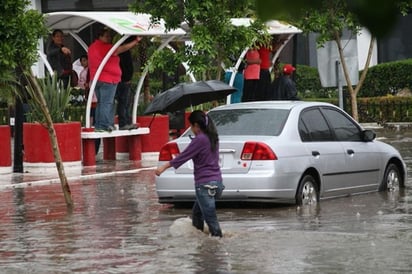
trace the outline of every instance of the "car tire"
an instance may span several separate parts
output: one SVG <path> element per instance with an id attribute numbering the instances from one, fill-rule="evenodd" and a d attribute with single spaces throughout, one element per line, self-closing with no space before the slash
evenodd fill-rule
<path id="1" fill-rule="evenodd" d="M 384 177 L 379 188 L 379 191 L 386 191 L 390 192 L 399 191 L 400 188 L 403 187 L 403 183 L 399 170 L 398 166 L 393 163 L 390 163 L 386 168 Z"/>
<path id="2" fill-rule="evenodd" d="M 313 176 L 309 175 L 304 175 L 304 177 L 300 180 L 296 196 L 296 204 L 300 206 L 303 205 L 314 205 L 318 204 L 319 200 L 319 189 L 317 184 Z"/>

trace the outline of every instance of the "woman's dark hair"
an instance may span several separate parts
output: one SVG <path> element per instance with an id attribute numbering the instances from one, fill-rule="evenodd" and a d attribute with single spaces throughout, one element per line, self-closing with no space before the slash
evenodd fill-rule
<path id="1" fill-rule="evenodd" d="M 210 141 L 212 151 L 215 151 L 219 140 L 217 131 L 215 126 L 213 122 L 208 115 L 204 112 L 200 110 L 194 110 L 190 115 L 188 119 L 193 126 L 196 122 L 197 123 L 202 131 L 207 135 Z"/>
<path id="2" fill-rule="evenodd" d="M 64 34 L 62 30 L 60 29 L 55 29 L 52 33 L 52 37 L 53 37 L 58 33 L 62 34 L 63 35 Z"/>
<path id="3" fill-rule="evenodd" d="M 108 32 L 110 33 L 111 31 L 111 29 L 107 27 L 102 27 L 98 30 L 97 35 L 98 38 L 104 36 L 105 33 Z"/>

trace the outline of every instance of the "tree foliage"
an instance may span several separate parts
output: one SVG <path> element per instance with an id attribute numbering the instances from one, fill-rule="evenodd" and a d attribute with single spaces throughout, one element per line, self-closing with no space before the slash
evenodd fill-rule
<path id="1" fill-rule="evenodd" d="M 30 68 L 38 59 L 37 49 L 40 38 L 47 34 L 47 30 L 43 15 L 34 9 L 29 9 L 31 2 L 27 0 L 2 0 L 0 7 L 0 14 L 1 12 L 0 23 L 1 27 L 0 32 L 0 89 L 7 90 L 11 93 L 10 89 L 16 90 L 22 97 L 25 89 L 22 86 L 28 86 L 31 93 L 31 97 L 36 99 L 34 104 L 42 109 L 43 116 L 48 131 L 59 176 L 66 203 L 69 207 L 73 205 L 70 189 L 65 174 L 59 149 L 55 130 L 54 130 L 52 118 L 42 91 L 42 87 L 32 73 Z M 20 85 L 19 88 L 14 89 L 15 85 Z"/>
<path id="2" fill-rule="evenodd" d="M 31 3 L 26 0 L 2 0 L 0 7 L 0 42 L 0 100 L 4 102 L 11 103 L 13 96 L 12 90 L 17 84 L 15 72 L 17 67 L 22 67 L 29 68 L 37 59 L 37 54 L 38 40 L 42 35 L 46 33 L 43 16 L 38 12 L 34 10 L 27 10 L 26 7 Z"/>
<path id="3" fill-rule="evenodd" d="M 26 8 L 30 5 L 30 1 L 24 0 L 2 0 L 2 5 L 0 5 L 0 12 L 2 15 L 0 18 L 0 25 L 2 26 L 0 30 L 0 77 L 13 71 L 18 67 L 24 68 L 24 70 L 29 68 L 36 62 L 38 57 L 37 52 L 39 40 L 42 37 L 47 34 L 47 28 L 45 27 L 43 15 L 36 10 Z"/>
<path id="4" fill-rule="evenodd" d="M 410 0 L 343 0 L 338 4 L 342 6 L 334 10 L 346 10 L 341 14 L 335 14 L 338 16 L 345 14 L 350 16 L 350 20 L 355 19 L 361 25 L 369 29 L 373 36 L 380 38 L 389 33 L 395 25 L 400 14 L 406 12 L 410 6 Z M 337 3 L 336 1 L 314 0 L 256 0 L 256 6 L 257 14 L 264 20 L 286 18 L 303 18 L 314 11 L 320 11 Z M 347 17 L 338 17 L 345 20 Z"/>
<path id="5" fill-rule="evenodd" d="M 253 0 L 224 0 L 220 1 L 208 0 L 183 1 L 169 0 L 162 0 L 142 1 L 136 0 L 131 6 L 132 11 L 151 14 L 154 22 L 163 18 L 168 29 L 172 29 L 181 27 L 187 31 L 192 43 L 176 43 L 174 58 L 176 63 L 186 62 L 189 66 L 191 71 L 195 73 L 196 77 L 200 79 L 219 79 L 222 71 L 221 63 L 232 65 L 233 58 L 237 58 L 244 49 L 252 44 L 255 39 L 262 41 L 267 39 L 262 22 L 256 19 L 250 27 L 240 26 L 234 26 L 229 19 L 234 18 L 245 17 L 254 18 Z M 165 67 L 164 55 L 169 53 L 157 52 L 156 62 L 151 62 L 157 67 Z"/>
<path id="6" fill-rule="evenodd" d="M 344 75 L 351 99 L 351 108 L 353 117 L 358 120 L 357 98 L 356 98 L 366 76 L 371 58 L 375 37 L 384 35 L 389 31 L 400 14 L 404 14 L 409 6 L 409 0 L 403 0 L 392 1 L 380 0 L 373 1 L 365 0 L 361 1 L 349 0 L 314 0 L 310 1 L 296 0 L 287 5 L 285 1 L 281 0 L 275 1 L 267 1 L 257 0 L 257 6 L 258 14 L 266 20 L 275 16 L 286 18 L 306 33 L 314 32 L 318 34 L 318 45 L 321 46 L 327 41 L 335 41 L 337 46 Z M 360 77 L 358 84 L 354 87 L 349 76 L 349 70 L 344 55 L 342 41 L 342 36 L 345 30 L 349 30 L 354 34 L 358 34 L 362 27 L 367 27 L 372 33 L 365 66 Z M 376 21 L 370 24 L 371 19 Z"/>

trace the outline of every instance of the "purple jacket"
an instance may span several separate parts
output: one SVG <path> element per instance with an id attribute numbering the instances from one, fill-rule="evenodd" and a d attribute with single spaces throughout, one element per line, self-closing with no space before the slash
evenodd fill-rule
<path id="1" fill-rule="evenodd" d="M 175 158 L 170 161 L 170 164 L 176 169 L 189 160 L 192 159 L 194 164 L 194 179 L 196 185 L 203 184 L 213 181 L 222 181 L 221 171 L 219 164 L 219 150 L 218 145 L 215 152 L 212 152 L 210 142 L 208 137 L 205 133 L 200 133 L 193 139 L 186 149 Z"/>

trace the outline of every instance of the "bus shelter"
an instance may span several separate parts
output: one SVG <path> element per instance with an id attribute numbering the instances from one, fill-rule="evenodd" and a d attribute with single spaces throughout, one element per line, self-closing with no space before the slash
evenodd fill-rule
<path id="1" fill-rule="evenodd" d="M 47 26 L 52 29 L 60 29 L 66 33 L 70 34 L 82 47 L 87 52 L 88 46 L 79 35 L 81 31 L 95 23 L 99 23 L 106 26 L 119 34 L 121 37 L 113 46 L 101 63 L 97 71 L 97 76 L 100 74 L 104 66 L 109 58 L 118 47 L 130 36 L 145 36 L 160 37 L 162 42 L 157 50 L 161 50 L 166 47 L 173 52 L 173 48 L 169 44 L 171 41 L 180 40 L 190 41 L 190 37 L 187 37 L 187 33 L 181 28 L 170 30 L 166 30 L 163 20 L 152 24 L 150 14 L 134 13 L 126 11 L 110 12 L 95 12 L 87 11 L 83 12 L 69 11 L 64 12 L 55 12 L 46 14 L 46 18 Z M 266 22 L 267 30 L 270 35 L 281 35 L 282 39 L 281 44 L 272 59 L 272 65 L 283 49 L 295 34 L 301 33 L 301 30 L 285 22 L 274 20 Z M 137 86 L 133 103 L 132 116 L 132 122 L 136 124 L 138 101 L 143 84 L 144 79 L 148 72 L 146 68 L 143 72 Z M 91 84 L 86 106 L 86 118 L 85 127 L 90 129 L 90 114 L 93 94 L 97 81 L 98 77 L 94 78 Z M 235 66 L 231 68 L 233 73 L 228 84 L 233 85 L 235 75 L 249 48 L 245 48 L 238 58 Z M 233 18 L 231 21 L 234 26 L 249 26 L 253 19 L 247 18 Z M 45 54 L 40 51 L 40 56 L 50 74 L 54 74 L 48 62 Z M 195 77 L 188 71 L 191 80 L 196 81 Z M 189 71 L 187 64 L 182 65 Z M 228 102 L 230 102 L 230 96 L 228 96 Z"/>
<path id="2" fill-rule="evenodd" d="M 80 32 L 96 23 L 111 29 L 121 37 L 112 47 L 103 59 L 97 70 L 95 78 L 91 80 L 90 89 L 86 103 L 85 126 L 81 134 L 83 145 L 83 165 L 95 165 L 96 161 L 95 156 L 95 139 L 103 138 L 103 158 L 106 160 L 112 160 L 116 159 L 116 138 L 127 138 L 129 157 L 130 160 L 141 160 L 141 152 L 140 135 L 150 134 L 150 129 L 145 127 L 140 127 L 136 129 L 125 131 L 117 131 L 109 133 L 105 132 L 95 132 L 91 126 L 90 115 L 93 95 L 97 82 L 99 76 L 110 57 L 123 42 L 131 36 L 146 36 L 156 38 L 161 42 L 157 50 L 161 50 L 169 45 L 171 41 L 183 39 L 186 33 L 182 28 L 167 30 L 163 20 L 153 23 L 149 14 L 135 13 L 126 11 L 110 12 L 99 12 L 87 11 L 83 12 L 69 11 L 63 12 L 56 12 L 45 14 L 46 24 L 49 29 L 59 29 L 73 37 L 73 39 L 79 43 L 83 49 L 87 52 L 88 46 L 84 40 L 80 37 Z M 132 115 L 132 121 L 135 125 L 137 118 L 138 101 L 145 77 L 148 71 L 147 67 L 139 80 L 133 102 Z M 40 51 L 40 59 L 50 74 L 54 73 L 44 53 Z"/>
<path id="3" fill-rule="evenodd" d="M 163 20 L 152 24 L 150 15 L 139 13 L 138 14 L 126 11 L 110 12 L 82 12 L 68 11 L 66 12 L 55 12 L 46 14 L 46 23 L 49 28 L 54 29 L 60 29 L 64 32 L 70 34 L 83 48 L 87 52 L 88 46 L 79 35 L 81 31 L 95 23 L 99 23 L 109 28 L 118 33 L 121 37 L 113 46 L 107 54 L 100 65 L 96 73 L 96 77 L 92 81 L 90 87 L 90 91 L 87 99 L 85 128 L 90 128 L 90 115 L 92 98 L 98 77 L 109 58 L 126 39 L 131 36 L 148 36 L 161 38 L 162 43 L 157 50 L 161 50 L 165 47 L 172 41 L 183 37 L 187 33 L 182 29 L 166 30 Z M 133 103 L 133 109 L 132 122 L 136 123 L 138 100 L 143 84 L 144 78 L 147 73 L 146 69 L 140 79 L 138 84 Z M 53 74 L 51 67 L 48 62 L 46 57 L 43 53 L 39 53 L 41 58 L 49 72 Z"/>

